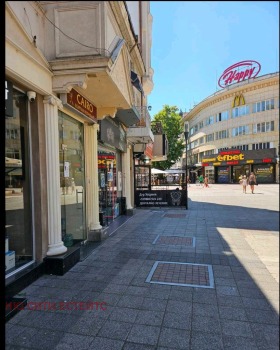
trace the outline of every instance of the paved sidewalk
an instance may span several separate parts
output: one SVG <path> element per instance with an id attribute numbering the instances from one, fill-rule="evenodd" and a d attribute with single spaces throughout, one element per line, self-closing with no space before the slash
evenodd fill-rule
<path id="1" fill-rule="evenodd" d="M 70 349 L 121 350 L 279 350 L 279 185 L 258 185 L 254 193 L 243 194 L 241 186 L 212 184 L 208 189 L 193 185 L 188 188 L 189 209 L 140 209 L 91 254 L 63 276 L 52 276 L 44 275 L 20 293 L 28 298 L 28 306 L 6 323 L 6 349 L 47 349 L 66 350 Z"/>

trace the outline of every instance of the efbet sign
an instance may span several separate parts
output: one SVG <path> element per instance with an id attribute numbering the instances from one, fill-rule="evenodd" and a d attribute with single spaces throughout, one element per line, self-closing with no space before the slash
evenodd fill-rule
<path id="1" fill-rule="evenodd" d="M 229 67 L 223 72 L 218 81 L 218 85 L 222 88 L 224 88 L 234 83 L 240 82 L 251 78 L 255 78 L 258 74 L 260 72 L 261 66 L 257 61 L 249 60 L 245 60 L 247 61 L 242 61 L 235 64 Z"/>

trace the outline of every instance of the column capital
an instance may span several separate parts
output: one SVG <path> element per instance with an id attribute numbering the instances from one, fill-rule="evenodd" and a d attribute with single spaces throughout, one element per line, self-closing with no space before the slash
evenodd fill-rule
<path id="1" fill-rule="evenodd" d="M 43 103 L 48 104 L 52 104 L 50 105 L 56 106 L 61 109 L 63 109 L 63 105 L 61 100 L 56 97 L 52 95 L 49 95 L 44 97 Z"/>

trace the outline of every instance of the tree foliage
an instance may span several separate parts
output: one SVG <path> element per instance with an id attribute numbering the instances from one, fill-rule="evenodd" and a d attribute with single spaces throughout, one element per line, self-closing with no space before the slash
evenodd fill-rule
<path id="1" fill-rule="evenodd" d="M 166 161 L 152 162 L 153 167 L 164 170 L 169 169 L 177 161 L 181 158 L 184 148 L 184 141 L 180 137 L 184 130 L 183 131 L 182 119 L 178 111 L 180 110 L 175 106 L 164 105 L 162 110 L 158 114 L 154 115 L 153 122 L 160 121 L 162 125 L 164 133 L 166 134 L 168 141 L 168 145 L 169 149 Z"/>

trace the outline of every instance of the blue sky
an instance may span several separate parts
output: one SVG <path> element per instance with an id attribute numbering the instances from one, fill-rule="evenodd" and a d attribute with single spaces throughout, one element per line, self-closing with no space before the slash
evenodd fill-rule
<path id="1" fill-rule="evenodd" d="M 246 60 L 254 60 L 260 63 L 261 69 L 258 76 L 279 71 L 279 1 L 150 1 L 150 10 L 153 17 L 151 63 L 154 73 L 153 79 L 154 83 L 154 89 L 148 97 L 148 105 L 152 105 L 151 116 L 159 112 L 165 104 L 176 106 L 184 112 L 188 112 L 197 103 L 221 89 L 218 85 L 218 80 L 224 70 L 233 64 Z"/>

